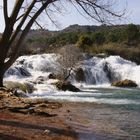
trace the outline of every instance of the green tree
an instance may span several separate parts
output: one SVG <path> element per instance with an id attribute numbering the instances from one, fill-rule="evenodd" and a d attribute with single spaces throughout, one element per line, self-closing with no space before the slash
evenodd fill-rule
<path id="1" fill-rule="evenodd" d="M 135 41 L 139 41 L 138 40 L 140 36 L 139 35 L 139 30 L 136 25 L 132 24 L 129 24 L 126 29 L 126 37 L 129 45 L 130 43 L 131 45 L 131 42 Z"/>
<path id="2" fill-rule="evenodd" d="M 93 42 L 92 41 L 91 37 L 87 35 L 81 35 L 79 38 L 78 43 L 77 41 L 77 46 L 82 49 L 84 50 L 90 46 L 90 44 L 91 46 Z"/>
<path id="3" fill-rule="evenodd" d="M 100 22 L 104 22 L 108 21 L 109 22 L 113 17 L 117 17 L 119 18 L 123 15 L 121 14 L 117 14 L 118 12 L 117 10 L 116 12 L 112 10 L 114 5 L 110 4 L 111 0 L 107 2 L 105 1 L 95 0 L 97 1 L 91 0 L 63 0 L 65 1 L 57 0 L 14 0 L 13 3 L 13 8 L 9 10 L 9 1 L 12 1 L 10 0 L 3 0 L 3 2 L 1 8 L 5 22 L 4 31 L 1 38 L 0 43 L 0 86 L 3 86 L 3 77 L 5 72 L 15 61 L 18 56 L 18 53 L 22 45 L 23 41 L 27 35 L 27 34 L 34 23 L 40 27 L 40 25 L 37 20 L 39 16 L 45 12 L 46 16 L 55 24 L 56 24 L 55 20 L 53 18 L 52 14 L 60 12 L 61 13 L 61 8 L 65 8 L 67 7 L 62 4 L 70 4 L 78 9 L 82 9 L 84 13 L 91 17 Z M 8 53 L 12 46 L 14 51 L 11 52 L 13 52 L 9 58 L 10 59 L 7 59 Z M 106 15 L 107 19 L 103 18 L 106 17 L 103 15 Z"/>
<path id="4" fill-rule="evenodd" d="M 118 42 L 120 37 L 119 37 L 117 33 L 109 33 L 107 37 L 108 42 Z"/>

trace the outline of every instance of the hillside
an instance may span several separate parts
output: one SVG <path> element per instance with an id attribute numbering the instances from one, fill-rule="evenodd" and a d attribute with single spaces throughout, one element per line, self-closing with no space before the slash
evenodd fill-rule
<path id="1" fill-rule="evenodd" d="M 62 30 L 58 31 L 52 31 L 40 29 L 41 30 L 31 30 L 28 35 L 22 48 L 20 55 L 30 54 L 55 52 L 58 49 L 63 46 L 70 44 L 76 44 L 76 46 L 80 47 L 84 52 L 96 54 L 97 53 L 105 53 L 108 55 L 119 55 L 124 58 L 134 61 L 139 64 L 140 62 L 140 57 L 139 59 L 140 53 L 140 25 L 136 25 L 131 24 L 127 25 L 115 25 L 109 26 L 105 25 L 99 26 L 90 26 L 86 25 L 84 26 L 76 25 L 72 25 Z"/>

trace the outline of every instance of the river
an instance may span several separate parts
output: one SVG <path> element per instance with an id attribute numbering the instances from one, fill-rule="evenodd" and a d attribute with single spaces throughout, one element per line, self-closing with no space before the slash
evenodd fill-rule
<path id="1" fill-rule="evenodd" d="M 48 100 L 53 100 L 63 102 L 69 102 L 72 108 L 67 108 L 73 111 L 69 113 L 71 114 L 71 119 L 67 121 L 75 131 L 77 131 L 80 140 L 97 140 L 139 140 L 140 138 L 140 75 L 139 77 L 140 69 L 140 65 L 135 64 L 134 62 L 128 61 L 124 59 L 119 56 L 110 56 L 106 58 L 100 58 L 94 57 L 84 60 L 80 66 L 83 70 L 85 74 L 85 81 L 80 83 L 76 81 L 73 74 L 70 80 L 71 82 L 81 89 L 81 92 L 58 91 L 52 83 L 56 81 L 47 78 L 50 73 L 56 73 L 54 72 L 60 68 L 57 62 L 57 54 L 40 54 L 42 55 L 23 56 L 19 57 L 17 61 L 13 65 L 6 73 L 5 76 L 4 81 L 12 81 L 23 83 L 29 83 L 33 85 L 36 89 L 33 93 L 28 94 L 30 98 L 44 98 Z M 128 79 L 132 80 L 137 83 L 138 87 L 136 88 L 117 88 L 111 86 L 111 81 L 118 80 L 123 80 Z M 78 118 L 78 120 L 72 120 Z"/>

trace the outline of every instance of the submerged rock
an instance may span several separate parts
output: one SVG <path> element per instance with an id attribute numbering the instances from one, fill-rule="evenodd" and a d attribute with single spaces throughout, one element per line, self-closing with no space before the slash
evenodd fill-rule
<path id="1" fill-rule="evenodd" d="M 135 82 L 131 80 L 126 79 L 124 80 L 112 83 L 111 86 L 122 87 L 137 87 L 138 86 Z"/>
<path id="2" fill-rule="evenodd" d="M 64 91 L 68 90 L 69 91 L 78 92 L 81 90 L 79 89 L 73 85 L 69 82 L 65 81 L 59 81 L 55 83 L 56 87 L 60 90 Z"/>

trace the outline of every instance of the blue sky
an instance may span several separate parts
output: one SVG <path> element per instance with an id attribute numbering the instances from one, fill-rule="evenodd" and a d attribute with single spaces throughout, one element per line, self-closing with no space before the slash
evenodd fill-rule
<path id="1" fill-rule="evenodd" d="M 88 20 L 81 16 L 74 8 L 68 7 L 69 10 L 67 12 L 66 11 L 64 15 L 60 15 L 56 17 L 57 20 L 59 24 L 59 28 L 58 28 L 54 25 L 43 18 L 44 22 L 43 24 L 46 25 L 45 27 L 50 30 L 57 30 L 62 29 L 68 26 L 73 24 L 88 25 L 98 25 L 100 24 L 92 20 L 88 19 Z M 124 21 L 123 22 L 123 23 L 127 23 L 127 24 L 129 23 L 140 24 L 140 0 L 124 0 L 120 0 L 120 4 L 123 5 L 125 1 L 127 1 L 127 11 L 128 11 L 127 15 L 128 15 L 126 20 Z M 2 32 L 4 27 L 3 17 L 2 15 L 2 11 L 0 11 L 0 20 L 1 18 L 0 27 L 0 32 Z M 3 0 L 0 0 L 0 6 L 2 2 L 2 1 Z M 12 4 L 11 2 L 10 4 Z"/>

